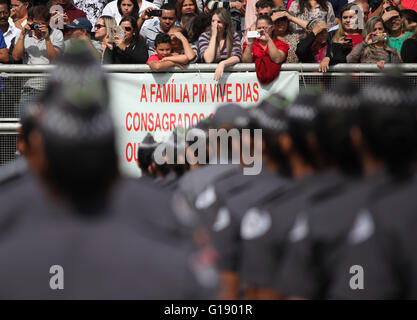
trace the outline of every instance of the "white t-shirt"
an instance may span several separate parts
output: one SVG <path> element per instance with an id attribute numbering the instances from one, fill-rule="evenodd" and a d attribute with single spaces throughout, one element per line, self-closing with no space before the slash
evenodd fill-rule
<path id="1" fill-rule="evenodd" d="M 9 25 L 7 32 L 3 33 L 3 35 L 8 49 L 9 48 L 10 50 L 11 43 L 14 38 L 16 38 L 15 43 L 16 44 L 21 32 L 21 30 L 13 26 Z"/>
<path id="2" fill-rule="evenodd" d="M 115 18 L 115 19 L 118 25 L 119 24 L 122 18 L 118 10 L 117 5 L 117 0 L 116 0 L 109 3 L 105 6 L 103 10 L 102 15 L 106 15 Z M 143 0 L 141 6 L 139 10 L 139 17 L 143 11 L 149 7 L 151 7 L 157 9 L 157 8 L 153 3 Z"/>

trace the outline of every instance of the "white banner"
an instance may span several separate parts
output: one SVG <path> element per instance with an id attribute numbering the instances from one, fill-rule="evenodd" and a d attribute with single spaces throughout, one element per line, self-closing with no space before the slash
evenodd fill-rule
<path id="1" fill-rule="evenodd" d="M 243 73 L 225 73 L 222 80 L 218 82 L 213 81 L 213 73 L 168 73 L 134 74 L 122 73 L 110 74 L 111 102 L 113 116 L 116 122 L 117 136 L 117 145 L 121 170 L 123 173 L 134 176 L 139 176 L 140 172 L 136 163 L 139 144 L 149 131 L 157 141 L 165 141 L 176 126 L 190 127 L 206 117 L 212 116 L 219 105 L 230 103 L 237 103 L 243 106 L 248 107 L 259 103 L 264 98 L 272 93 L 278 92 L 290 99 L 294 98 L 299 90 L 298 72 L 281 72 L 278 79 L 266 86 L 259 84 L 255 72 L 247 72 Z"/>

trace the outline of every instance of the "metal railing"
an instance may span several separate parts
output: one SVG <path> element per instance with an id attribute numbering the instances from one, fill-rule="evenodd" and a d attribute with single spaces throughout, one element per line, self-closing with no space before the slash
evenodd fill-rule
<path id="1" fill-rule="evenodd" d="M 0 73 L 44 73 L 53 69 L 54 65 L 0 65 Z M 343 72 L 347 73 L 364 72 L 380 73 L 382 71 L 374 64 L 336 64 L 338 65 L 331 66 L 328 73 L 337 72 L 335 73 Z M 145 64 L 130 65 L 118 64 L 111 65 L 103 65 L 103 69 L 112 73 L 147 73 L 152 72 L 151 68 Z M 176 67 L 172 67 L 165 72 L 214 72 L 218 64 L 203 64 L 195 63 L 187 66 L 183 69 Z M 318 70 L 319 64 L 309 63 L 291 63 L 289 64 L 283 64 L 281 70 L 286 71 L 313 72 L 317 72 Z M 255 65 L 252 63 L 241 63 L 225 69 L 230 72 L 255 72 Z M 385 65 L 385 69 L 400 68 L 404 73 L 417 72 L 417 64 L 407 64 L 389 64 Z"/>
<path id="2" fill-rule="evenodd" d="M 0 165 L 13 159 L 16 148 L 16 131 L 19 127 L 20 106 L 22 98 L 30 99 L 46 85 L 48 72 L 56 66 L 50 65 L 0 65 L 0 73 L 2 90 L 0 90 Z M 331 90 L 339 76 L 351 73 L 355 82 L 362 88 L 370 86 L 383 72 L 374 64 L 339 64 L 331 67 L 327 73 L 318 73 L 318 64 L 283 64 L 281 71 L 298 71 L 300 88 L 313 85 L 319 86 L 324 90 Z M 148 73 L 152 72 L 148 65 L 103 65 L 104 70 L 110 73 Z M 411 85 L 417 87 L 417 64 L 386 64 L 385 70 L 400 68 Z M 199 73 L 211 73 L 215 71 L 217 64 L 191 64 L 182 69 L 174 67 L 164 72 Z M 242 63 L 226 68 L 226 72 L 255 72 L 255 65 Z M 36 87 L 40 90 L 31 90 Z"/>

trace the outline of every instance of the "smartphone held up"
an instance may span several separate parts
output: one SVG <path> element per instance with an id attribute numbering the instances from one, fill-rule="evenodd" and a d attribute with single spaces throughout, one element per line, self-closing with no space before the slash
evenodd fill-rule
<path id="1" fill-rule="evenodd" d="M 258 31 L 248 31 L 247 34 L 247 38 L 260 38 L 261 35 L 260 34 Z"/>

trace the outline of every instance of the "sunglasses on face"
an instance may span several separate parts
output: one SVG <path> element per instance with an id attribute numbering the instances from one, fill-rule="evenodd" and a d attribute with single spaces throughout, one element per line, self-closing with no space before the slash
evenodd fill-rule
<path id="1" fill-rule="evenodd" d="M 124 27 L 124 30 L 127 31 L 131 31 L 132 29 L 132 27 Z"/>
<path id="2" fill-rule="evenodd" d="M 97 24 L 93 27 L 95 27 L 95 29 L 99 29 L 103 27 L 105 27 L 105 25 Z"/>

